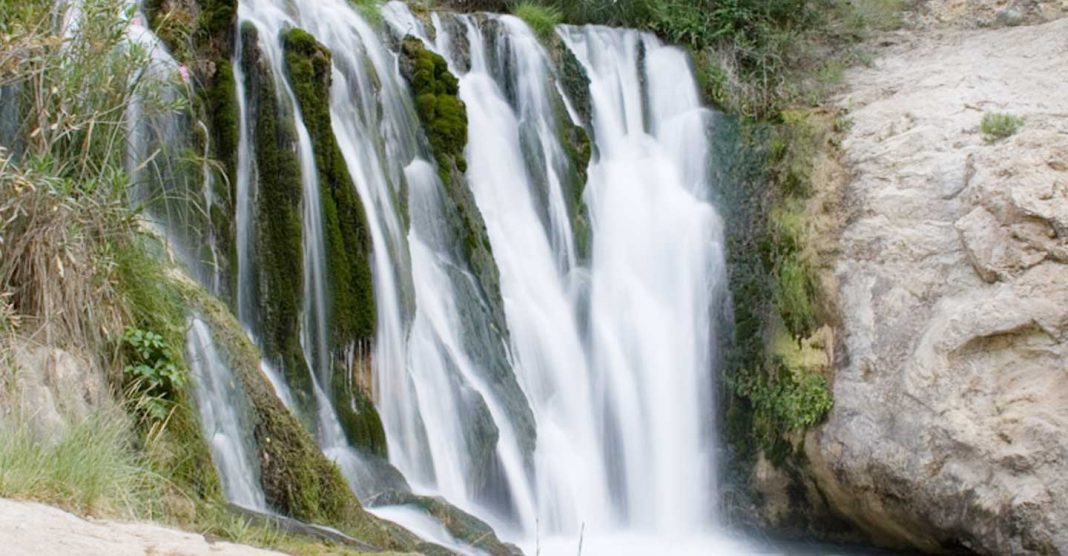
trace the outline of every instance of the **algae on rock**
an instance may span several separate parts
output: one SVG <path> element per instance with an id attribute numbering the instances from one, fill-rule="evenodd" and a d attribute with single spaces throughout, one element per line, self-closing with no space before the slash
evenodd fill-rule
<path id="1" fill-rule="evenodd" d="M 258 45 L 258 33 L 252 25 L 244 25 L 241 30 L 243 72 L 246 77 L 246 90 L 250 92 L 248 106 L 250 122 L 254 122 L 252 134 L 256 144 L 255 165 L 258 181 L 254 214 L 258 278 L 260 329 L 255 331 L 261 338 L 266 357 L 282 369 L 297 399 L 298 409 L 305 416 L 314 415 L 314 402 L 310 373 L 304 358 L 300 342 L 300 311 L 302 295 L 303 264 L 301 211 L 302 197 L 300 164 L 296 151 L 297 140 L 293 112 L 277 102 L 276 87 L 271 70 Z"/>
<path id="2" fill-rule="evenodd" d="M 426 132 L 431 151 L 437 163 L 438 176 L 443 186 L 444 212 L 454 238 L 456 259 L 465 263 L 477 279 L 473 281 L 464 277 L 461 269 L 451 269 L 459 298 L 457 307 L 465 324 L 464 342 L 486 373 L 490 386 L 507 406 L 509 415 L 513 417 L 520 448 L 528 458 L 533 452 L 536 435 L 532 413 L 511 369 L 505 346 L 509 340 L 500 289 L 499 272 L 491 250 L 487 229 L 464 174 L 466 167 L 464 152 L 467 140 L 467 109 L 460 99 L 458 79 L 449 72 L 445 59 L 427 49 L 417 38 L 406 36 L 401 43 L 401 73 L 407 79 L 416 102 L 416 110 Z M 467 433 L 476 449 L 474 467 L 489 468 L 497 464 L 492 448 L 498 440 L 498 432 L 483 401 L 473 405 L 474 418 Z M 476 478 L 483 483 L 475 487 L 477 491 L 490 490 L 491 473 Z"/>
<path id="3" fill-rule="evenodd" d="M 295 28 L 285 32 L 282 38 L 289 79 L 313 144 L 321 194 L 320 198 L 326 246 L 330 300 L 328 320 L 332 333 L 331 344 L 333 373 L 328 384 L 322 385 L 331 397 L 347 437 L 356 445 L 380 456 L 385 456 L 386 447 L 384 427 L 370 399 L 371 392 L 360 388 L 352 375 L 370 367 L 370 347 L 374 340 L 376 315 L 371 265 L 371 237 L 364 208 L 359 198 L 332 130 L 330 109 L 331 53 L 304 30 Z M 342 357 L 350 347 L 354 352 L 352 357 Z"/>

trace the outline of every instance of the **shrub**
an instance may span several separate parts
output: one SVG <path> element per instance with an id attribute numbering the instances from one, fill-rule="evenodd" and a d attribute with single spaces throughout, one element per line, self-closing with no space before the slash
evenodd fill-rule
<path id="1" fill-rule="evenodd" d="M 128 328 L 122 340 L 129 353 L 128 358 L 129 363 L 123 370 L 131 392 L 136 393 L 136 408 L 151 418 L 160 421 L 167 417 L 173 404 L 173 396 L 184 383 L 182 368 L 177 361 L 180 356 L 174 353 L 162 336 L 153 332 L 135 328 Z"/>
<path id="2" fill-rule="evenodd" d="M 512 13 L 517 17 L 523 20 L 534 32 L 541 40 L 548 40 L 552 38 L 556 26 L 563 22 L 563 14 L 559 9 L 554 6 L 548 5 L 541 5 L 530 2 L 524 2 L 513 8 Z"/>
<path id="3" fill-rule="evenodd" d="M 982 119 L 980 128 L 985 142 L 992 143 L 1004 139 L 1016 133 L 1023 124 L 1023 120 L 1021 117 L 1003 113 L 989 112 L 991 113 L 985 113 Z"/>

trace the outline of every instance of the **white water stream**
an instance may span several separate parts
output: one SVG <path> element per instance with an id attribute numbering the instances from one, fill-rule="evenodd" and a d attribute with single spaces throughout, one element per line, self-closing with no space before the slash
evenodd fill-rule
<path id="1" fill-rule="evenodd" d="M 714 540 L 715 477 L 712 396 L 714 315 L 725 289 L 722 221 L 707 200 L 708 111 L 701 107 L 686 55 L 638 32 L 602 28 L 561 28 L 561 36 L 591 78 L 592 128 L 599 157 L 592 162 L 585 197 L 594 228 L 588 300 L 569 289 L 573 248 L 559 237 L 572 237 L 553 160 L 558 134 L 551 120 L 548 58 L 528 28 L 514 17 L 500 17 L 495 53 L 487 50 L 483 31 L 473 17 L 460 16 L 470 54 L 470 70 L 461 76 L 461 94 L 469 114 L 468 177 L 488 229 L 499 269 L 517 373 L 536 416 L 538 435 L 533 486 L 538 506 L 535 521 L 520 513 L 523 529 L 567 546 L 583 531 L 595 552 L 617 552 L 630 545 L 640 551 L 693 537 L 693 550 L 706 551 Z M 386 14 L 395 29 L 417 35 L 448 58 L 454 71 L 464 66 L 438 18 L 435 41 L 401 4 L 391 3 Z M 548 226 L 540 219 L 532 175 L 548 173 Z M 541 147 L 542 157 L 527 155 L 523 144 L 533 136 Z M 588 311 L 590 326 L 584 331 L 575 316 Z"/>
<path id="2" fill-rule="evenodd" d="M 264 494 L 260 485 L 258 467 L 251 444 L 251 427 L 238 408 L 238 402 L 242 397 L 230 368 L 220 355 L 208 326 L 200 317 L 193 317 L 187 336 L 187 351 L 197 404 L 201 418 L 201 426 L 209 443 L 214 464 L 218 470 L 225 496 L 230 502 L 255 510 L 263 511 L 267 509 Z"/>
<path id="3" fill-rule="evenodd" d="M 595 27 L 558 29 L 561 39 L 587 72 L 592 110 L 588 128 L 596 145 L 583 198 L 592 228 L 589 259 L 581 260 L 566 200 L 567 161 L 554 111 L 560 90 L 548 54 L 524 23 L 510 16 L 495 16 L 491 31 L 482 17 L 433 14 L 434 35 L 399 2 L 387 4 L 382 11 L 394 33 L 415 35 L 446 58 L 458 77 L 469 120 L 466 179 L 485 224 L 498 270 L 508 342 L 497 361 L 474 331 L 493 318 L 476 309 L 489 303 L 468 263 L 460 259 L 446 214 L 448 205 L 395 54 L 349 3 L 343 0 L 241 0 L 238 19 L 259 30 L 259 46 L 272 70 L 280 104 L 295 117 L 303 190 L 304 301 L 301 339 L 314 384 L 320 445 L 341 466 L 357 494 L 367 495 L 376 479 L 363 454 L 348 444 L 327 395 L 331 374 L 325 252 L 313 148 L 286 75 L 280 34 L 291 26 L 306 29 L 333 52 L 331 111 L 333 130 L 370 223 L 378 329 L 373 355 L 375 401 L 386 429 L 390 461 L 420 493 L 436 494 L 492 523 L 505 538 L 522 543 L 529 552 L 572 553 L 582 541 L 585 554 L 735 552 L 743 549 L 716 527 L 714 395 L 716 318 L 725 290 L 722 222 L 708 199 L 709 111 L 702 108 L 686 54 L 639 32 Z M 250 331 L 255 331 L 254 212 L 257 176 L 240 53 L 234 63 L 241 112 L 237 191 L 238 316 Z M 199 319 L 190 332 L 190 350 L 216 370 L 201 369 L 197 388 L 206 427 L 222 431 L 239 419 L 214 402 L 226 390 L 212 381 L 224 371 Z M 214 451 L 228 497 L 237 503 L 264 504 L 234 480 L 242 443 L 229 439 Z M 537 439 L 531 454 L 524 449 L 521 412 L 492 366 L 506 364 L 533 419 Z M 453 545 L 419 513 L 392 508 L 381 512 L 448 545 Z M 291 397 L 281 374 L 266 368 L 279 396 Z M 494 438 L 489 461 L 481 455 L 485 438 Z M 579 118 L 568 99 L 563 99 L 572 120 Z M 461 34 L 467 49 L 453 48 Z"/>

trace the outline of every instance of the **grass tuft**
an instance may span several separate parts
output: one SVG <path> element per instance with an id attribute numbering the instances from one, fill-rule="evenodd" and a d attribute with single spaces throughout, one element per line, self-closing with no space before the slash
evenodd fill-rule
<path id="1" fill-rule="evenodd" d="M 980 127 L 984 140 L 988 143 L 993 143 L 1011 136 L 1017 132 L 1024 122 L 1022 117 L 1017 116 L 1005 113 L 989 112 L 984 114 Z"/>
<path id="2" fill-rule="evenodd" d="M 144 505 L 157 498 L 161 479 L 149 470 L 142 457 L 137 454 L 132 443 L 134 436 L 123 416 L 114 412 L 104 411 L 80 423 L 74 425 L 51 442 L 39 438 L 28 424 L 17 419 L 0 428 L 0 497 L 29 499 L 62 507 L 76 513 L 121 517 L 133 517 L 145 513 Z"/>
<path id="3" fill-rule="evenodd" d="M 524 2 L 512 8 L 512 14 L 523 20 L 542 41 L 551 39 L 557 25 L 563 23 L 563 14 L 560 9 L 550 5 L 541 5 L 530 2 Z"/>

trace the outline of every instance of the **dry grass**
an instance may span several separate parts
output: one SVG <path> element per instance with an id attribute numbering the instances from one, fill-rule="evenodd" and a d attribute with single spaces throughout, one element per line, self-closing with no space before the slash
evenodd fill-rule
<path id="1" fill-rule="evenodd" d="M 71 196 L 70 183 L 38 168 L 18 168 L 8 157 L 0 159 L 0 281 L 7 293 L 7 319 L 23 319 L 38 326 L 45 342 L 51 344 L 105 347 L 110 337 L 121 332 L 126 319 L 110 276 L 111 266 L 106 249 L 109 240 L 129 231 L 132 221 L 117 199 L 98 195 Z"/>

